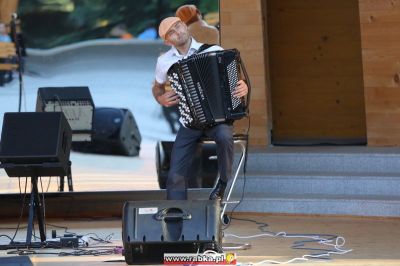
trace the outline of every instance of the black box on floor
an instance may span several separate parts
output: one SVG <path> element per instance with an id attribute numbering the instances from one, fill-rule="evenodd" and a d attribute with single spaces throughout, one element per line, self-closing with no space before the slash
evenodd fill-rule
<path id="1" fill-rule="evenodd" d="M 164 200 L 162 201 L 134 201 L 126 202 L 123 208 L 122 229 L 122 234 L 125 260 L 127 264 L 163 264 L 164 257 L 164 253 L 195 253 L 210 250 L 221 252 L 221 246 L 220 201 L 204 200 Z"/>
<path id="2" fill-rule="evenodd" d="M 62 247 L 77 248 L 78 248 L 79 244 L 79 241 L 77 237 L 75 236 L 71 237 L 61 237 L 60 239 L 60 243 Z"/>
<path id="3" fill-rule="evenodd" d="M 218 175 L 217 148 L 216 143 L 198 143 L 193 162 L 189 169 L 188 184 L 188 188 L 211 188 L 215 185 Z M 170 168 L 170 164 L 172 149 L 174 142 L 172 141 L 159 141 L 156 145 L 156 168 L 159 186 L 161 189 L 165 189 L 168 177 L 168 173 Z"/>

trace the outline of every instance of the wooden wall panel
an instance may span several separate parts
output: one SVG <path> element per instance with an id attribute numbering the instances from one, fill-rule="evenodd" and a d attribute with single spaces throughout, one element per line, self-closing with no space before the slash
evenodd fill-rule
<path id="1" fill-rule="evenodd" d="M 366 140 L 365 111 L 364 101 L 363 80 L 358 4 L 357 0 L 309 0 L 305 1 L 289 0 L 267 0 L 267 12 L 268 38 L 273 128 L 273 144 L 307 144 L 361 142 Z"/>
<path id="2" fill-rule="evenodd" d="M 18 6 L 19 0 L 0 0 L 0 22 L 6 23 L 8 24 L 11 20 L 11 14 L 17 12 L 17 8 Z"/>
<path id="3" fill-rule="evenodd" d="M 364 83 L 365 87 L 366 117 L 368 144 L 371 146 L 400 146 L 400 1 L 396 0 L 359 0 L 363 64 Z"/>
<path id="4" fill-rule="evenodd" d="M 252 90 L 250 108 L 251 121 L 250 134 L 250 144 L 253 146 L 266 146 L 269 142 L 270 137 L 268 127 L 267 110 L 266 75 L 264 42 L 263 13 L 261 0 L 220 0 L 221 45 L 226 49 L 233 48 L 237 48 L 241 52 L 241 56 L 245 64 L 251 80 Z M 243 133 L 247 130 L 248 120 L 244 119 L 235 122 L 235 131 L 239 133 Z"/>

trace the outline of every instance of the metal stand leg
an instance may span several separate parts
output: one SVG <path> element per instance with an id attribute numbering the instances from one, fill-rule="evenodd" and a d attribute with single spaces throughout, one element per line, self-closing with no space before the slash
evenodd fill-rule
<path id="1" fill-rule="evenodd" d="M 67 177 L 68 187 L 70 192 L 74 191 L 73 190 L 72 176 L 71 165 L 72 164 L 70 160 L 69 163 Z"/>
<path id="2" fill-rule="evenodd" d="M 64 191 L 64 176 L 60 176 L 60 178 L 59 191 L 62 192 Z"/>
<path id="3" fill-rule="evenodd" d="M 68 187 L 70 192 L 73 191 L 72 175 L 71 166 L 71 162 L 70 160 L 68 164 L 67 177 Z M 62 192 L 64 191 L 64 176 L 60 176 L 60 178 L 59 191 Z"/>
<path id="4" fill-rule="evenodd" d="M 32 189 L 30 199 L 28 222 L 26 241 L 26 246 L 31 246 L 32 232 L 33 231 L 34 219 L 35 211 L 36 213 L 36 218 L 37 218 L 40 235 L 41 242 L 45 242 L 46 241 L 46 237 L 44 223 L 44 218 L 42 210 L 42 204 L 40 200 L 37 184 L 38 180 L 38 176 L 32 176 L 31 179 Z"/>
<path id="5" fill-rule="evenodd" d="M 239 203 L 237 202 L 229 202 L 232 193 L 238 176 L 241 169 L 242 169 L 244 162 L 246 158 L 247 144 L 247 136 L 246 139 L 240 139 L 234 140 L 234 143 L 240 145 L 241 149 L 241 156 L 234 176 L 230 186 L 226 200 L 223 202 L 223 207 L 220 218 L 222 223 L 226 225 L 230 223 L 229 218 L 225 213 L 227 205 L 227 204 L 234 203 Z M 247 243 L 223 243 L 222 248 L 224 250 L 243 250 L 251 248 L 251 244 Z"/>
<path id="6" fill-rule="evenodd" d="M 235 202 L 229 202 L 236 180 L 243 165 L 245 159 L 246 153 L 246 142 L 248 141 L 240 140 L 235 140 L 235 144 L 239 144 L 241 148 L 242 153 L 237 168 L 227 195 L 226 201 L 223 202 L 223 209 L 221 215 L 221 221 L 224 221 L 223 216 L 224 216 L 227 205 L 227 204 L 232 203 L 237 203 Z"/>

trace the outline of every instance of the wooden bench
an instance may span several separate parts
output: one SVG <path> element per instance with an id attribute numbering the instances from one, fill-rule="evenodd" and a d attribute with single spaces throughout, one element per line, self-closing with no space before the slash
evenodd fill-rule
<path id="1" fill-rule="evenodd" d="M 15 70 L 18 68 L 18 64 L 13 63 L 9 63 L 11 62 L 17 57 L 16 53 L 16 49 L 14 43 L 10 42 L 0 42 L 0 70 L 6 71 L 10 71 Z"/>

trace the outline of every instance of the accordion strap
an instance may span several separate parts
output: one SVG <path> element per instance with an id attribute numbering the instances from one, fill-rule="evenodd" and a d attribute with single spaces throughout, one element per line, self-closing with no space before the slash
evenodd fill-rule
<path id="1" fill-rule="evenodd" d="M 246 112 L 248 116 L 249 114 L 249 108 L 250 102 L 251 86 L 249 77 L 247 71 L 243 62 L 243 61 L 240 56 L 238 56 L 238 60 L 242 70 L 245 77 L 245 81 L 248 87 L 248 93 L 246 99 Z"/>
<path id="2" fill-rule="evenodd" d="M 216 44 L 204 44 L 206 43 L 202 44 L 199 48 L 195 53 L 196 54 L 200 53 L 205 50 L 215 45 Z"/>

